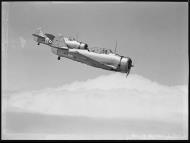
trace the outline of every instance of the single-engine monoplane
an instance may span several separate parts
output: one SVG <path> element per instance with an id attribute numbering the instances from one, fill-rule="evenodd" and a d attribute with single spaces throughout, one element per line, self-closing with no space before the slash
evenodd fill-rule
<path id="1" fill-rule="evenodd" d="M 133 67 L 131 58 L 123 56 L 120 55 L 115 52 L 114 51 L 113 53 L 111 49 L 99 48 L 95 47 L 89 48 L 87 43 L 82 42 L 77 40 L 74 38 L 67 38 L 61 35 L 57 36 L 55 36 L 52 34 L 46 33 L 44 34 L 41 29 L 37 29 L 35 33 L 33 34 L 34 38 L 38 45 L 43 44 L 50 46 L 53 53 L 58 56 L 58 60 L 60 60 L 62 56 L 63 57 L 76 61 L 95 67 L 118 72 L 126 73 L 128 77 L 129 72 L 130 74 L 131 67 Z"/>

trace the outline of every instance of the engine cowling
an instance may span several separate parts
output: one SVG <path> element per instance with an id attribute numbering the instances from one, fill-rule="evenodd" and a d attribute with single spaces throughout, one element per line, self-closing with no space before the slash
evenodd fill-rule
<path id="1" fill-rule="evenodd" d="M 128 64 L 128 59 L 125 57 L 121 57 L 122 59 L 120 61 L 120 71 L 123 72 L 127 72 Z"/>
<path id="2" fill-rule="evenodd" d="M 130 71 L 131 67 L 133 67 L 131 58 L 127 57 L 121 57 L 122 59 L 120 61 L 120 71 L 128 74 Z"/>

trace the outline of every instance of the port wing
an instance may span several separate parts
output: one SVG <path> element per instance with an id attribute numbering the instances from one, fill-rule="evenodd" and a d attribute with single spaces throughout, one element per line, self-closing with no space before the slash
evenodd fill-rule
<path id="1" fill-rule="evenodd" d="M 117 68 L 111 65 L 106 65 L 95 60 L 83 55 L 76 51 L 75 52 L 71 52 L 68 54 L 71 54 L 76 60 L 87 64 L 95 67 L 102 68 L 108 70 L 112 70 L 116 71 Z"/>

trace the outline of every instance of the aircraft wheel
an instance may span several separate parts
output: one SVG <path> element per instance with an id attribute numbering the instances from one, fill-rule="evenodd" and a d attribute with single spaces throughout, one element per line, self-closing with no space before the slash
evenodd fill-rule
<path id="1" fill-rule="evenodd" d="M 60 60 L 60 57 L 58 57 L 58 60 Z"/>
<path id="2" fill-rule="evenodd" d="M 40 43 L 39 43 L 36 45 L 40 45 Z"/>

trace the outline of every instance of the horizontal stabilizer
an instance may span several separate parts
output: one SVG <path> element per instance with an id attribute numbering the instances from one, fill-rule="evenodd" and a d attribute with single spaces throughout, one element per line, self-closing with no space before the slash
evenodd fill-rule
<path id="1" fill-rule="evenodd" d="M 44 35 L 44 34 L 41 29 L 42 28 L 38 28 L 35 32 L 35 33 L 31 35 L 35 36 L 33 37 L 34 41 L 39 42 L 37 43 L 41 43 L 45 41 L 45 38 L 48 36 Z"/>
<path id="2" fill-rule="evenodd" d="M 35 34 L 41 36 L 42 37 L 46 37 L 42 31 L 41 28 L 38 28 L 35 32 Z"/>
<path id="3" fill-rule="evenodd" d="M 34 36 L 38 38 L 45 38 L 45 37 L 35 34 L 31 34 Z"/>

